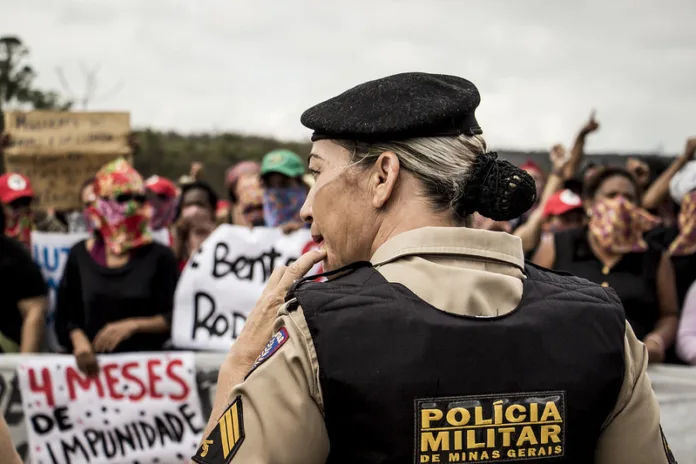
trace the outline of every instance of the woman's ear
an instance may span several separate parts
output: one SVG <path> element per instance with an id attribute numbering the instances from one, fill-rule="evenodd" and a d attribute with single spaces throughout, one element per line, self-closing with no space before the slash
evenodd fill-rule
<path id="1" fill-rule="evenodd" d="M 400 161 L 395 153 L 387 151 L 382 153 L 374 164 L 370 180 L 370 186 L 373 193 L 373 206 L 378 209 L 384 207 L 391 196 L 393 192 L 399 175 L 400 167 Z"/>

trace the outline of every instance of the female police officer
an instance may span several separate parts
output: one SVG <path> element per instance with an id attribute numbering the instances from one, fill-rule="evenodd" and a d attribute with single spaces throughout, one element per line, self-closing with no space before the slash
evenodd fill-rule
<path id="1" fill-rule="evenodd" d="M 467 229 L 468 217 L 475 212 L 495 220 L 509 220 L 525 212 L 535 201 L 535 186 L 528 174 L 487 152 L 474 112 L 481 98 L 471 82 L 453 76 L 407 73 L 365 83 L 304 112 L 301 122 L 315 132 L 308 167 L 316 179 L 301 213 L 323 250 L 305 255 L 287 269 L 277 269 L 220 371 L 216 401 L 210 424 L 194 460 L 199 463 L 375 463 L 498 462 L 518 460 L 585 463 L 657 463 L 674 462 L 659 427 L 659 412 L 647 375 L 645 350 L 626 323 L 616 294 L 583 280 L 525 265 L 520 240 L 508 234 Z M 338 271 L 328 283 L 314 283 L 300 278 L 321 259 L 326 269 Z"/>

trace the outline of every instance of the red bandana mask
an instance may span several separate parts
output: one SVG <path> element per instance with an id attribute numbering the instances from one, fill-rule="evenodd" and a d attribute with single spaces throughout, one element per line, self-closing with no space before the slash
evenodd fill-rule
<path id="1" fill-rule="evenodd" d="M 4 233 L 5 236 L 13 238 L 21 242 L 29 249 L 31 248 L 31 234 L 33 227 L 33 222 L 31 213 L 20 213 L 8 212 L 6 211 L 6 221 Z"/>
<path id="2" fill-rule="evenodd" d="M 634 252 L 641 252 L 647 250 L 648 246 L 643 237 L 644 233 L 660 223 L 659 219 L 653 216 L 643 209 L 621 197 L 610 199 L 606 199 L 596 203 L 592 210 L 589 226 L 589 231 L 601 248 L 614 253 L 623 254 Z"/>
<path id="3" fill-rule="evenodd" d="M 684 256 L 696 253 L 696 191 L 692 191 L 684 196 L 682 200 L 678 221 L 679 225 L 679 234 L 669 247 L 669 254 L 673 256 Z"/>

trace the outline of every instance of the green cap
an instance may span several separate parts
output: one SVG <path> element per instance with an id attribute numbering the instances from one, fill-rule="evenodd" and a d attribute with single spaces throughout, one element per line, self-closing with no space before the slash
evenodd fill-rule
<path id="1" fill-rule="evenodd" d="M 262 161 L 261 170 L 261 176 L 272 173 L 279 173 L 293 178 L 302 176 L 305 172 L 305 168 L 303 160 L 295 153 L 289 150 L 283 149 L 272 151 L 265 155 Z"/>

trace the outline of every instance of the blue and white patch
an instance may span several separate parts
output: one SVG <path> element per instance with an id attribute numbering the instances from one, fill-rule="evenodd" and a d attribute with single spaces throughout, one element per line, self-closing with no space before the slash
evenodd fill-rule
<path id="1" fill-rule="evenodd" d="M 275 333 L 262 352 L 254 363 L 252 367 L 246 377 L 247 377 L 259 366 L 269 358 L 285 344 L 289 338 L 289 335 L 285 327 L 281 327 L 278 332 Z"/>

